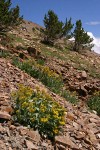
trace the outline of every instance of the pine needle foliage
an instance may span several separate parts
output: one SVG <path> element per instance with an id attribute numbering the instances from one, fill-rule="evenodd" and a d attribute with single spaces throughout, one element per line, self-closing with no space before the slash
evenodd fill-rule
<path id="1" fill-rule="evenodd" d="M 22 18 L 24 17 L 20 17 L 20 11 L 19 6 L 14 7 L 16 8 L 11 8 L 12 2 L 11 4 L 11 0 L 0 0 L 0 33 L 10 31 L 8 30 L 13 29 L 11 28 L 17 26 L 22 22 Z"/>

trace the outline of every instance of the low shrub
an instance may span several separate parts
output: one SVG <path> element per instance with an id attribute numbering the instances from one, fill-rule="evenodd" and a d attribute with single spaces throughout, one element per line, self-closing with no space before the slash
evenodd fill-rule
<path id="1" fill-rule="evenodd" d="M 76 94 L 76 92 L 72 92 L 72 93 L 68 90 L 63 90 L 61 96 L 65 98 L 65 99 L 73 104 L 77 104 L 78 102 L 78 98 Z"/>
<path id="2" fill-rule="evenodd" d="M 44 66 L 40 64 L 33 60 L 31 62 L 30 60 L 22 62 L 19 61 L 18 58 L 14 58 L 13 60 L 13 64 L 20 68 L 20 69 L 25 71 L 25 72 L 29 74 L 33 77 L 38 79 L 52 91 L 55 93 L 56 93 L 63 97 L 68 101 L 74 104 L 77 104 L 78 103 L 78 99 L 75 92 L 71 92 L 67 90 L 63 90 L 64 84 L 62 80 L 62 76 L 61 78 L 60 75 L 56 74 L 54 71 L 50 70 L 50 68 L 44 65 Z"/>
<path id="3" fill-rule="evenodd" d="M 87 103 L 88 107 L 92 110 L 95 110 L 99 116 L 100 114 L 100 91 L 95 91 L 94 93 L 90 98 Z"/>
<path id="4" fill-rule="evenodd" d="M 38 64 L 34 61 L 28 61 L 22 62 L 14 60 L 13 63 L 14 64 L 20 68 L 21 70 L 25 70 L 25 72 L 29 74 L 33 77 L 38 79 L 45 85 L 51 89 L 49 90 L 51 90 L 56 93 L 59 93 L 60 95 L 61 91 L 61 90 L 63 86 L 63 82 L 60 76 L 53 71 L 51 70 L 50 69 L 48 66 L 45 66 Z"/>
<path id="5" fill-rule="evenodd" d="M 12 97 L 15 101 L 14 108 L 15 112 L 14 113 L 14 120 L 24 125 L 29 126 L 35 129 L 36 130 L 38 130 L 41 135 L 44 136 L 51 138 L 58 134 L 61 128 L 61 126 L 65 124 L 65 112 L 63 107 L 58 103 L 48 94 L 44 91 L 42 90 L 41 92 L 40 89 L 38 87 L 34 90 L 33 90 L 29 87 L 23 85 L 19 85 L 19 86 L 18 90 L 12 93 Z"/>
<path id="6" fill-rule="evenodd" d="M 2 50 L 0 50 L 0 57 L 6 58 L 10 56 L 10 53 L 6 51 Z"/>

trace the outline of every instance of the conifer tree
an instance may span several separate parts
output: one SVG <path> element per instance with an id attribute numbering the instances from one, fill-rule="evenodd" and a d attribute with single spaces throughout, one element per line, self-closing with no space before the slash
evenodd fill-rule
<path id="1" fill-rule="evenodd" d="M 90 43 L 94 40 L 91 38 L 90 37 L 87 33 L 88 32 L 85 32 L 82 26 L 82 24 L 81 20 L 77 20 L 79 21 L 76 21 L 76 25 L 75 29 L 73 33 L 73 35 L 75 39 L 75 41 L 74 50 L 79 51 L 80 48 L 82 48 L 82 46 L 86 46 L 91 48 L 93 45 Z"/>
<path id="2" fill-rule="evenodd" d="M 5 32 L 9 30 L 13 27 L 14 27 L 18 25 L 22 22 L 22 17 L 20 17 L 19 10 L 19 6 L 14 7 L 16 8 L 11 8 L 12 2 L 11 4 L 11 0 L 0 0 L 0 32 Z"/>
<path id="3" fill-rule="evenodd" d="M 71 17 L 68 21 L 66 17 L 66 21 L 63 27 L 63 29 L 62 38 L 63 36 L 69 38 L 70 38 L 72 34 L 71 31 L 74 25 L 73 23 L 72 25 L 72 21 Z"/>
<path id="4" fill-rule="evenodd" d="M 60 20 L 59 22 L 58 16 L 53 12 L 55 11 L 49 10 L 47 15 L 46 13 L 44 17 L 45 32 L 45 41 L 50 42 L 55 42 L 53 41 L 57 39 L 61 36 L 62 32 L 62 28 L 63 24 Z"/>

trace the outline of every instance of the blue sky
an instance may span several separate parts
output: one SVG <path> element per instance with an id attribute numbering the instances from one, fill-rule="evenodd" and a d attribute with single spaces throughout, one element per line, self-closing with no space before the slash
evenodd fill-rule
<path id="1" fill-rule="evenodd" d="M 76 20 L 77 20 L 81 19 L 83 24 L 84 29 L 87 31 L 92 33 L 94 37 L 100 39 L 100 0 L 12 0 L 12 7 L 16 6 L 18 4 L 20 7 L 20 12 L 24 17 L 24 19 L 31 21 L 43 26 L 43 20 L 45 13 L 47 13 L 49 9 L 54 10 L 54 11 L 58 16 L 60 21 L 61 20 L 64 22 L 67 17 L 69 19 L 71 16 L 72 20 L 72 21 L 75 25 Z"/>
<path id="2" fill-rule="evenodd" d="M 75 24 L 76 20 L 81 19 L 83 24 L 84 29 L 87 31 L 92 32 L 94 36 L 99 37 L 100 37 L 100 0 L 12 0 L 12 6 L 14 6 L 18 4 L 20 7 L 21 14 L 23 15 L 25 19 L 32 21 L 39 24 L 43 26 L 43 21 L 44 15 L 49 9 L 54 10 L 54 11 L 58 16 L 60 20 L 65 21 L 66 17 L 68 18 L 72 17 L 73 24 L 74 22 Z"/>

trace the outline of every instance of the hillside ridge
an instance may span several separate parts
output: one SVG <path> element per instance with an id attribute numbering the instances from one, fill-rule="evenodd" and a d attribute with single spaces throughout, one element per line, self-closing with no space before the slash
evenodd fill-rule
<path id="1" fill-rule="evenodd" d="M 70 49 L 73 43 L 65 39 L 59 41 L 53 46 L 48 45 L 43 43 L 43 32 L 42 27 L 36 24 L 29 21 L 25 21 L 21 26 L 7 33 L 7 37 L 3 39 L 0 36 L 0 101 L 0 149 L 5 150 L 22 149 L 47 150 L 88 150 L 86 149 L 95 150 L 100 150 L 100 118 L 95 109 L 91 111 L 87 106 L 87 102 L 89 98 L 93 95 L 95 91 L 98 92 L 100 91 L 100 55 L 88 50 L 84 50 L 80 53 L 72 51 Z M 18 84 L 22 84 L 28 86 L 35 90 L 38 86 L 42 90 L 43 90 L 47 93 L 56 101 L 65 108 L 65 124 L 62 128 L 63 132 L 60 132 L 58 136 L 55 136 L 55 140 L 51 141 L 50 139 L 44 138 L 38 133 L 38 131 L 22 125 L 23 124 L 15 123 L 13 119 L 14 103 L 13 99 L 11 97 L 12 92 L 18 90 Z M 43 69 L 47 71 L 47 78 L 52 77 L 52 74 L 54 74 L 52 82 L 58 83 L 58 81 L 61 81 L 62 86 L 57 89 L 52 87 L 43 80 L 44 76 L 40 77 L 39 74 L 45 73 Z M 40 71 L 35 77 L 32 71 Z M 63 91 L 68 93 L 67 95 L 63 95 Z M 70 99 L 75 102 L 76 103 L 71 103 Z M 23 67 L 27 63 L 28 67 Z M 27 71 L 29 67 L 30 71 Z M 78 104 L 76 102 L 78 98 Z"/>

